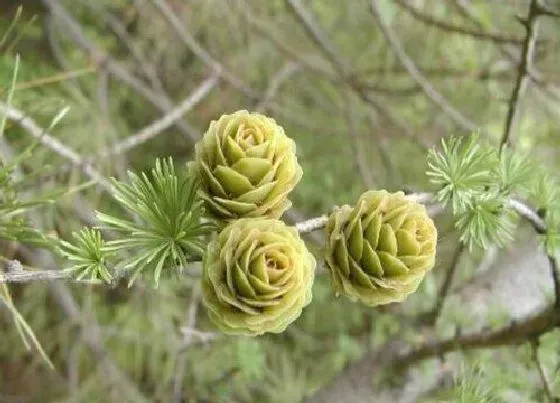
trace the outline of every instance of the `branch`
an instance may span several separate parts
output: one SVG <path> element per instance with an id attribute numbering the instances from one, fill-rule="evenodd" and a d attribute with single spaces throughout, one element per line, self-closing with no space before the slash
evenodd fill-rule
<path id="1" fill-rule="evenodd" d="M 464 116 L 450 104 L 448 100 L 444 98 L 422 74 L 413 61 L 408 55 L 398 37 L 388 24 L 384 22 L 379 9 L 379 3 L 375 0 L 370 1 L 371 10 L 383 34 L 399 60 L 403 66 L 409 73 L 412 78 L 421 86 L 424 92 L 429 99 L 438 106 L 458 124 L 463 130 L 474 131 L 479 127 L 474 122 Z"/>
<path id="2" fill-rule="evenodd" d="M 540 0 L 531 0 L 527 18 L 521 21 L 526 30 L 526 36 L 523 44 L 520 63 L 519 62 L 518 73 L 514 88 L 511 95 L 503 133 L 500 145 L 505 146 L 509 143 L 515 121 L 518 115 L 518 111 L 521 98 L 527 88 L 530 78 L 529 73 L 531 72 L 538 32 L 538 18 L 540 14 L 538 4 Z"/>
<path id="3" fill-rule="evenodd" d="M 557 402 L 553 395 L 552 389 L 549 381 L 543 366 L 539 358 L 538 352 L 539 342 L 538 337 L 533 339 L 530 343 L 531 349 L 531 355 L 539 374 L 544 391 L 548 401 L 551 403 Z"/>
<path id="4" fill-rule="evenodd" d="M 294 74 L 301 70 L 301 66 L 297 63 L 289 61 L 282 67 L 270 81 L 270 83 L 264 95 L 255 107 L 255 111 L 262 113 L 266 110 L 270 102 L 275 96 L 283 83 L 287 80 Z"/>
<path id="5" fill-rule="evenodd" d="M 328 67 L 324 65 L 324 59 L 317 57 L 313 57 L 309 52 L 305 52 L 305 57 L 297 52 L 292 45 L 284 43 L 273 34 L 273 29 L 271 29 L 271 23 L 266 23 L 261 16 L 257 16 L 251 12 L 250 6 L 247 0 L 237 0 L 236 2 L 244 20 L 242 21 L 254 29 L 257 33 L 271 43 L 281 55 L 304 66 L 310 70 L 327 76 L 333 79 L 335 78 L 332 71 Z"/>
<path id="6" fill-rule="evenodd" d="M 451 263 L 446 272 L 444 280 L 439 290 L 434 308 L 429 317 L 431 324 L 435 323 L 443 307 L 444 303 L 452 284 L 455 273 L 459 264 L 460 259 L 463 254 L 465 250 L 465 243 L 460 242 L 452 258 Z"/>
<path id="7" fill-rule="evenodd" d="M 201 101 L 202 101 L 219 82 L 218 76 L 212 76 L 204 81 L 181 103 L 161 118 L 153 122 L 136 133 L 100 152 L 96 158 L 103 158 L 125 153 L 149 140 L 154 138 L 172 125 Z"/>
<path id="8" fill-rule="evenodd" d="M 546 222 L 533 210 L 530 207 L 519 201 L 514 199 L 508 199 L 508 206 L 514 210 L 523 218 L 531 224 L 535 231 L 539 234 L 546 234 L 548 230 Z M 555 300 L 555 306 L 560 312 L 560 276 L 557 259 L 552 255 L 547 253 L 551 274 L 554 286 Z"/>
<path id="9" fill-rule="evenodd" d="M 366 88 L 361 85 L 355 77 L 352 77 L 352 67 L 331 42 L 315 21 L 313 17 L 305 8 L 301 3 L 301 0 L 286 0 L 291 11 L 301 24 L 313 41 L 326 56 L 333 65 L 338 73 L 339 77 L 334 79 L 322 70 L 317 70 L 336 84 L 345 84 L 355 91 L 361 99 L 373 107 L 375 111 L 383 115 L 396 127 L 400 129 L 413 141 L 425 149 L 425 146 L 416 138 L 411 128 L 401 119 L 397 116 L 386 106 L 386 102 L 371 92 L 366 91 Z"/>
<path id="10" fill-rule="evenodd" d="M 0 284 L 5 283 L 23 283 L 35 281 L 45 281 L 68 280 L 83 284 L 102 284 L 98 281 L 80 280 L 75 280 L 71 272 L 63 270 L 50 270 L 28 271 L 8 271 L 5 273 L 0 273 Z"/>
<path id="11" fill-rule="evenodd" d="M 351 365 L 328 387 L 323 388 L 310 399 L 310 403 L 335 402 L 330 396 L 334 394 L 339 394 L 339 390 L 357 390 L 371 397 L 371 374 L 380 371 L 388 371 L 390 366 L 396 369 L 407 367 L 419 361 L 430 358 L 442 356 L 447 353 L 461 350 L 463 351 L 521 344 L 528 340 L 553 330 L 560 325 L 560 311 L 552 307 L 548 307 L 535 314 L 518 321 L 513 321 L 509 324 L 496 330 L 484 329 L 479 331 L 442 340 L 425 341 L 415 346 L 392 341 L 381 346 L 375 354 L 369 354 L 357 362 Z M 364 389 L 367 385 L 367 393 Z"/>
<path id="12" fill-rule="evenodd" d="M 173 108 L 173 103 L 167 95 L 162 93 L 157 93 L 147 86 L 133 75 L 123 66 L 95 46 L 85 35 L 82 28 L 60 4 L 58 0 L 42 0 L 45 6 L 50 10 L 52 14 L 58 17 L 64 22 L 66 31 L 69 37 L 83 50 L 89 53 L 96 63 L 103 66 L 113 77 L 122 82 L 134 90 L 161 112 L 166 113 Z M 180 119 L 174 123 L 180 131 L 188 137 L 195 141 L 199 138 L 199 131 Z"/>
<path id="13" fill-rule="evenodd" d="M 427 14 L 425 14 L 405 0 L 395 0 L 405 11 L 418 20 L 428 25 L 432 25 L 442 30 L 472 37 L 481 40 L 487 40 L 495 43 L 504 44 L 502 43 L 511 44 L 523 44 L 524 40 L 519 38 L 503 36 L 497 33 L 494 33 L 482 31 L 478 31 L 470 28 L 457 26 L 442 20 L 437 19 Z"/>
<path id="14" fill-rule="evenodd" d="M 102 174 L 89 164 L 77 153 L 62 143 L 44 130 L 31 118 L 26 116 L 24 112 L 0 102 L 0 112 L 5 113 L 8 119 L 13 120 L 39 142 L 81 170 L 84 174 L 97 183 L 105 190 L 108 191 L 111 189 L 111 184 Z"/>
<path id="15" fill-rule="evenodd" d="M 344 77 L 349 73 L 350 65 L 342 56 L 339 52 L 323 33 L 320 27 L 315 24 L 313 16 L 301 5 L 301 0 L 286 0 L 289 9 L 301 23 L 308 34 L 314 42 L 328 58 L 340 74 Z"/>
<path id="16" fill-rule="evenodd" d="M 543 95 L 553 96 L 556 100 L 560 99 L 557 86 L 551 82 L 546 82 L 542 74 L 534 68 L 528 72 L 528 74 L 532 80 L 536 83 L 538 88 L 542 90 Z M 453 4 L 463 16 L 476 25 L 481 28 L 485 26 L 475 15 L 465 2 L 455 0 Z M 520 63 L 517 50 L 506 44 L 500 45 L 500 50 L 510 61 L 516 65 Z M 556 108 L 556 105 L 550 106 L 546 102 L 545 106 L 549 108 Z M 537 3 L 537 7 L 542 10 L 542 6 Z M 541 11 L 542 15 L 547 15 L 545 12 Z"/>
<path id="17" fill-rule="evenodd" d="M 356 167 L 362 181 L 362 183 L 367 190 L 375 187 L 375 180 L 373 176 L 372 171 L 364 154 L 364 147 L 361 146 L 358 132 L 358 117 L 356 109 L 353 104 L 353 99 L 347 91 L 343 91 L 343 99 L 346 104 L 344 107 L 348 127 L 347 131 L 350 138 L 350 144 L 354 154 Z"/>
<path id="18" fill-rule="evenodd" d="M 160 92 L 164 91 L 163 85 L 161 81 L 158 77 L 156 71 L 146 58 L 141 48 L 134 43 L 134 40 L 129 33 L 121 21 L 108 11 L 106 11 L 102 4 L 95 4 L 95 2 L 84 0 L 78 0 L 84 5 L 96 13 L 105 21 L 107 26 L 114 32 L 117 37 L 126 48 L 135 60 L 138 66 L 142 71 L 144 75 L 150 82 L 153 88 Z"/>
<path id="19" fill-rule="evenodd" d="M 309 219 L 305 221 L 301 222 L 295 224 L 296 229 L 302 234 L 309 233 L 321 229 L 325 227 L 328 221 L 328 215 L 323 215 L 318 217 Z"/>
<path id="20" fill-rule="evenodd" d="M 520 322 L 514 321 L 507 325 L 496 330 L 487 330 L 441 340 L 426 342 L 419 346 L 415 347 L 410 347 L 405 351 L 397 353 L 393 359 L 393 364 L 399 367 L 404 367 L 420 360 L 444 354 L 448 352 L 460 350 L 482 349 L 487 348 L 525 343 L 528 338 L 539 336 L 552 330 L 560 325 L 560 312 L 553 307 L 549 307 L 533 316 L 529 317 Z"/>
<path id="21" fill-rule="evenodd" d="M 184 23 L 178 18 L 176 13 L 169 7 L 165 0 L 150 0 L 151 2 L 164 17 L 172 27 L 181 40 L 206 66 L 212 70 L 232 86 L 251 98 L 256 99 L 258 95 L 240 79 L 232 73 L 225 69 L 225 67 L 211 55 L 202 46 L 191 34 L 185 27 Z"/>

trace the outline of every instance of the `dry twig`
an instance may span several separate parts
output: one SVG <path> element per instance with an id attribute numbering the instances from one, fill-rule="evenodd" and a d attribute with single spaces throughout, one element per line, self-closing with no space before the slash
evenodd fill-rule
<path id="1" fill-rule="evenodd" d="M 479 126 L 466 117 L 452 106 L 435 88 L 423 75 L 414 62 L 407 54 L 400 40 L 397 35 L 383 19 L 379 7 L 379 3 L 375 0 L 370 1 L 371 10 L 383 34 L 399 60 L 412 77 L 422 88 L 428 98 L 437 105 L 463 129 L 469 131 L 475 131 Z"/>

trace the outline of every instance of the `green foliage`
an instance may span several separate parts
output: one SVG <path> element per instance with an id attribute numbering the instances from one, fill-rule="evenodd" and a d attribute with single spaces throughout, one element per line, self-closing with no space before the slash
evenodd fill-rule
<path id="1" fill-rule="evenodd" d="M 469 246 L 470 250 L 476 244 L 482 247 L 492 244 L 503 246 L 512 240 L 514 232 L 516 215 L 511 211 L 504 209 L 506 202 L 505 198 L 489 191 L 474 198 L 468 208 L 461 211 L 456 214 L 456 227 L 460 234 L 460 240 Z"/>
<path id="2" fill-rule="evenodd" d="M 441 151 L 434 148 L 429 151 L 427 159 L 429 168 L 427 174 L 433 184 L 437 186 L 436 199 L 446 205 L 451 205 L 456 227 L 460 234 L 460 238 L 471 250 L 474 245 L 485 249 L 492 244 L 503 246 L 512 240 L 516 226 L 515 216 L 508 205 L 508 198 L 539 194 L 541 208 L 547 208 L 556 203 L 555 188 L 549 177 L 542 174 L 543 169 L 535 169 L 535 165 L 527 155 L 518 154 L 505 147 L 500 151 L 481 139 L 477 133 L 466 138 L 454 137 L 442 139 Z M 554 244 L 555 236 L 549 236 L 549 244 Z M 554 213 L 550 213 L 549 216 L 553 221 Z"/>
<path id="3" fill-rule="evenodd" d="M 530 192 L 530 197 L 536 205 L 539 211 L 544 218 L 547 225 L 547 233 L 543 235 L 543 242 L 548 254 L 553 255 L 560 250 L 560 184 L 557 178 L 550 173 L 541 169 L 535 172 L 537 178 L 533 187 Z"/>
<path id="4" fill-rule="evenodd" d="M 109 283 L 113 278 L 107 265 L 107 252 L 104 239 L 103 241 L 101 234 L 98 230 L 88 228 L 84 228 L 78 233 L 73 233 L 76 244 L 65 241 L 61 241 L 61 253 L 74 264 L 66 270 L 73 272 L 77 279 L 80 280 L 89 277 L 90 280 L 102 280 Z"/>
<path id="5" fill-rule="evenodd" d="M 495 174 L 499 180 L 499 188 L 502 193 L 509 194 L 524 195 L 530 191 L 531 186 L 534 182 L 535 174 L 534 166 L 527 155 L 521 155 L 515 153 L 509 148 L 503 146 Z"/>
<path id="6" fill-rule="evenodd" d="M 471 207 L 476 197 L 486 191 L 493 183 L 493 172 L 497 164 L 496 151 L 487 145 L 481 145 L 479 135 L 472 135 L 466 139 L 462 137 L 443 138 L 441 142 L 442 150 L 437 152 L 435 148 L 430 150 L 427 157 L 429 169 L 427 173 L 432 183 L 438 186 L 437 199 L 445 205 L 450 203 L 454 214 L 462 212 Z"/>
<path id="7" fill-rule="evenodd" d="M 51 201 L 47 199 L 37 198 L 25 201 L 21 201 L 14 182 L 15 175 L 20 176 L 19 166 L 22 162 L 30 157 L 33 146 L 26 148 L 23 152 L 6 162 L 4 158 L 0 158 L 0 239 L 33 244 L 37 246 L 50 246 L 53 242 L 49 242 L 46 236 L 41 232 L 31 227 L 27 224 L 25 216 L 34 208 Z M 7 284 L 3 283 L 0 286 L 0 301 L 12 315 L 17 331 L 27 350 L 31 350 L 32 346 L 36 349 L 46 364 L 53 370 L 54 366 L 32 329 L 16 307 Z M 6 106 L 10 106 L 12 102 L 19 68 L 19 57 L 16 57 L 12 78 L 7 97 Z M 7 119 L 7 111 L 0 117 L 0 140 L 4 135 Z M 18 18 L 22 9 L 18 9 L 18 13 L 14 22 L 0 41 L 1 48 Z"/>
<path id="8" fill-rule="evenodd" d="M 113 240 L 106 242 L 105 251 L 130 255 L 118 264 L 124 271 L 133 270 L 129 285 L 141 271 L 153 270 L 153 278 L 157 287 L 163 268 L 178 267 L 180 271 L 190 262 L 199 261 L 204 251 L 205 243 L 204 237 L 213 229 L 212 225 L 204 220 L 202 204 L 197 195 L 197 187 L 195 182 L 189 175 L 176 173 L 171 159 L 157 160 L 150 176 L 145 173 L 138 175 L 129 171 L 129 183 L 113 180 L 114 190 L 113 196 L 135 219 L 125 219 L 99 211 L 97 216 L 106 230 L 114 231 L 120 235 L 120 239 Z"/>
<path id="9" fill-rule="evenodd" d="M 487 385 L 484 379 L 484 372 L 479 368 L 472 368 L 468 370 L 463 369 L 461 375 L 455 379 L 456 387 L 451 391 L 449 399 L 444 401 L 456 403 L 500 403 L 503 401 L 497 397 L 495 392 L 491 387 Z"/>

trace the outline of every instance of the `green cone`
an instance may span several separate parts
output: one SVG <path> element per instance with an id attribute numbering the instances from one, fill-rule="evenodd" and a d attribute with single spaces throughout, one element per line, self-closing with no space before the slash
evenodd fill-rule
<path id="1" fill-rule="evenodd" d="M 418 203 L 406 200 L 402 192 L 392 193 L 383 190 L 365 192 L 354 207 L 344 206 L 334 211 L 330 216 L 326 227 L 327 239 L 325 257 L 333 285 L 337 294 L 344 294 L 354 301 L 358 300 L 367 305 L 372 306 L 402 301 L 417 289 L 426 272 L 433 268 L 435 262 L 437 231 L 433 222 L 428 216 L 425 207 Z"/>
<path id="2" fill-rule="evenodd" d="M 201 192 L 211 214 L 220 221 L 229 221 L 239 218 L 258 217 L 279 218 L 291 205 L 288 196 L 302 176 L 302 170 L 297 161 L 295 152 L 296 148 L 294 141 L 285 135 L 283 128 L 272 119 L 263 115 L 250 113 L 244 109 L 229 115 L 223 115 L 216 121 L 212 121 L 202 140 L 195 145 L 195 159 L 193 166 L 201 184 Z"/>
<path id="3" fill-rule="evenodd" d="M 211 319 L 223 332 L 231 334 L 259 335 L 267 332 L 280 333 L 301 314 L 303 307 L 310 303 L 316 261 L 299 236 L 297 230 L 276 219 L 257 218 L 236 220 L 227 226 L 210 242 L 203 260 L 203 298 Z"/>

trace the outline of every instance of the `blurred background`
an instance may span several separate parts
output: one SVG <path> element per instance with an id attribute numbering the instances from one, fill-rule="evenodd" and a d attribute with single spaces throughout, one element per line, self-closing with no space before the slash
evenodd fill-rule
<path id="1" fill-rule="evenodd" d="M 273 116 L 295 140 L 304 175 L 291 198 L 295 206 L 285 217 L 291 223 L 326 213 L 336 205 L 353 202 L 365 189 L 430 191 L 426 175 L 426 152 L 444 137 L 481 131 L 482 137 L 498 146 L 506 128 L 513 90 L 521 79 L 527 82 L 510 129 L 511 143 L 557 173 L 560 163 L 560 17 L 539 16 L 538 35 L 529 37 L 518 17 L 527 17 L 531 0 L 364 0 L 342 1 L 295 0 L 0 0 L 0 75 L 0 99 L 6 99 L 18 53 L 21 59 L 12 105 L 44 129 L 64 107 L 70 110 L 49 134 L 82 159 L 88 159 L 105 177 L 125 178 L 128 168 L 137 172 L 151 167 L 156 157 L 172 156 L 181 169 L 192 156 L 194 142 L 199 139 L 212 119 L 243 108 Z M 530 228 L 520 224 L 515 242 L 507 248 L 458 253 L 458 240 L 448 215 L 434 210 L 440 236 L 437 264 L 417 293 L 400 306 L 371 309 L 333 296 L 327 275 L 317 275 L 313 302 L 284 334 L 254 338 L 228 337 L 214 333 L 198 295 L 198 278 L 163 279 L 157 290 L 140 282 L 130 289 L 42 282 L 9 286 L 16 306 L 57 368 L 51 371 L 35 349 L 27 350 L 8 310 L 0 306 L 0 402 L 300 402 L 305 401 L 388 402 L 544 402 L 550 395 L 543 387 L 541 369 L 547 375 L 551 391 L 560 397 L 560 335 L 553 331 L 540 341 L 541 365 L 535 366 L 529 344 L 450 354 L 443 360 L 435 354 L 398 371 L 374 366 L 395 340 L 417 343 L 432 337 L 449 337 L 465 330 L 494 328 L 537 311 L 551 294 L 547 263 Z M 44 229 L 63 237 L 85 225 L 94 225 L 96 209 L 118 209 L 104 189 L 92 185 L 36 212 Z M 38 194 L 87 182 L 79 164 L 58 148 L 39 146 L 22 167 L 23 172 L 40 172 L 26 181 L 25 193 Z M 450 266 L 457 267 L 450 294 L 434 327 L 417 319 L 432 308 L 445 272 Z M 25 149 L 33 140 L 25 126 L 11 119 L 0 144 L 4 156 Z M 3 242 L 1 254 L 39 267 L 47 263 L 26 259 L 30 251 Z M 529 74 L 519 68 L 528 39 L 532 48 Z M 320 257 L 322 233 L 308 235 L 308 243 Z M 149 126 L 160 118 L 165 125 L 160 129 Z M 560 5 L 550 0 L 550 9 L 560 11 Z"/>

